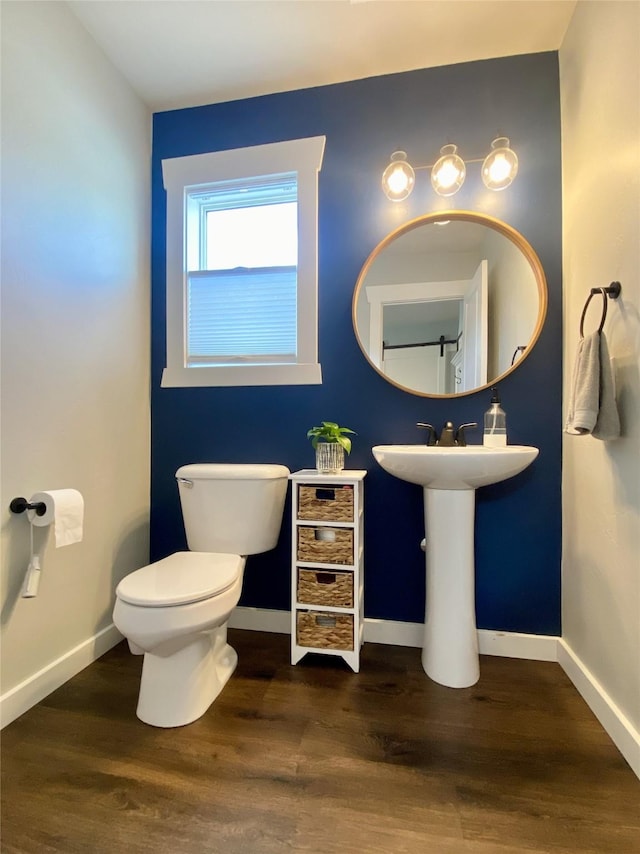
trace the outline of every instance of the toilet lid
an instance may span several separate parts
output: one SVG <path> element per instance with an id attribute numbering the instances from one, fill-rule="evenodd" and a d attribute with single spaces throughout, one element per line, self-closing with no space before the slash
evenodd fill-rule
<path id="1" fill-rule="evenodd" d="M 168 557 L 137 570 L 122 579 L 116 589 L 116 594 L 119 599 L 131 604 L 152 607 L 165 607 L 196 602 L 212 597 L 223 592 L 233 585 L 242 571 L 243 560 L 239 555 L 215 553 L 187 552 L 174 553 Z"/>

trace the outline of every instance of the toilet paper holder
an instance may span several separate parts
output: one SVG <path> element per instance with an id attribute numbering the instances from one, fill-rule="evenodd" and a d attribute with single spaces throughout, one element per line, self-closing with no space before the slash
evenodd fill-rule
<path id="1" fill-rule="evenodd" d="M 37 516 L 43 516 L 46 511 L 46 506 L 44 502 L 38 502 L 30 503 L 23 497 L 17 497 L 12 499 L 10 503 L 9 508 L 12 513 L 20 514 L 28 510 L 34 510 Z"/>

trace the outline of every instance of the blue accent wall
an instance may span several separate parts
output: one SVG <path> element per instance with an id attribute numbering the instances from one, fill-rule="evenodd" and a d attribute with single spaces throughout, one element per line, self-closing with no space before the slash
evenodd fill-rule
<path id="1" fill-rule="evenodd" d="M 536 347 L 518 369 L 500 385 L 510 444 L 535 444 L 541 451 L 535 463 L 517 478 L 477 491 L 476 534 L 477 619 L 479 628 L 557 635 L 560 630 L 562 317 L 561 264 L 561 168 L 558 64 L 555 52 L 440 67 L 202 107 L 159 113 L 154 116 L 152 227 L 152 560 L 186 546 L 174 473 L 180 465 L 193 462 L 279 462 L 294 470 L 316 465 L 305 431 L 321 420 L 334 420 L 358 432 L 347 467 L 368 469 L 365 485 L 365 614 L 369 617 L 418 622 L 424 617 L 424 557 L 418 545 L 424 534 L 422 490 L 387 475 L 372 458 L 371 446 L 383 443 L 419 443 L 425 439 L 415 422 L 481 421 L 491 395 L 486 391 L 455 399 L 429 399 L 405 393 L 379 377 L 361 354 L 352 328 L 351 305 L 354 286 L 363 262 L 382 237 L 409 218 L 450 207 L 487 213 L 509 223 L 532 244 L 543 264 L 549 287 L 548 317 Z M 324 383 L 318 386 L 160 389 L 165 357 L 165 198 L 161 170 L 161 159 L 325 134 L 325 156 L 319 179 L 319 351 Z M 449 201 L 432 192 L 426 171 L 418 172 L 415 191 L 404 204 L 389 203 L 380 189 L 380 176 L 394 150 L 404 149 L 414 163 L 432 163 L 444 143 L 455 142 L 464 158 L 484 156 L 495 136 L 508 135 L 521 161 L 516 183 L 500 194 L 484 189 L 478 164 L 469 165 L 463 189 Z M 290 502 L 277 550 L 248 560 L 241 605 L 288 610 L 290 602 Z M 480 430 L 470 440 L 482 441 Z"/>

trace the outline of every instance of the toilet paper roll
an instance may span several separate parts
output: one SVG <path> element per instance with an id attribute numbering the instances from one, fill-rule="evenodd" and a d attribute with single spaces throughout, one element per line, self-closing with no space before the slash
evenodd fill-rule
<path id="1" fill-rule="evenodd" d="M 28 510 L 28 517 L 31 524 L 37 527 L 44 527 L 54 524 L 56 548 L 83 541 L 83 531 L 84 501 L 80 492 L 74 489 L 61 489 L 34 493 L 31 497 L 30 503 L 44 503 L 46 509 L 44 515 L 38 516 L 34 510 Z"/>

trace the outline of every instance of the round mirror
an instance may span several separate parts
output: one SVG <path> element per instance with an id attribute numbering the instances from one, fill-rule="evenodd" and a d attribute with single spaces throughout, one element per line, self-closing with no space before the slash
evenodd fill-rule
<path id="1" fill-rule="evenodd" d="M 547 309 L 547 284 L 541 264 L 530 244 L 509 225 L 486 215 L 463 211 L 446 211 L 419 217 L 401 226 L 384 238 L 366 260 L 356 284 L 353 301 L 353 324 L 359 344 L 370 364 L 391 383 L 411 393 L 429 397 L 445 397 L 468 394 L 494 384 L 513 371 L 528 354 L 541 333 Z"/>

